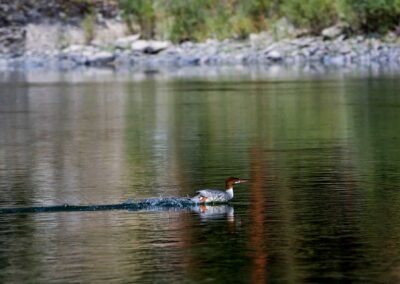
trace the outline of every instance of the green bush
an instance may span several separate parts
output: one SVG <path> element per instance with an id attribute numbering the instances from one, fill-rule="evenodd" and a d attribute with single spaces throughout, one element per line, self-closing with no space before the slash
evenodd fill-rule
<path id="1" fill-rule="evenodd" d="M 174 41 L 197 40 L 202 40 L 207 36 L 206 21 L 208 15 L 210 4 L 213 0 L 170 0 L 167 6 L 166 11 L 172 19 L 172 24 L 170 28 L 169 35 L 170 39 Z"/>
<path id="2" fill-rule="evenodd" d="M 85 41 L 86 44 L 90 44 L 93 40 L 95 36 L 95 15 L 92 13 L 94 12 L 90 12 L 86 14 L 82 22 L 82 26 L 84 31 Z"/>
<path id="3" fill-rule="evenodd" d="M 336 23 L 340 19 L 350 24 L 354 29 L 366 32 L 385 32 L 399 25 L 400 13 L 400 0 L 245 0 L 221 0 L 217 1 L 211 0 L 119 0 L 125 21 L 133 33 L 135 26 L 139 26 L 142 36 L 146 38 L 154 38 L 156 31 L 158 36 L 166 37 L 173 41 L 178 42 L 188 40 L 201 41 L 207 38 L 216 38 L 220 39 L 232 37 L 245 38 L 251 33 L 271 29 L 275 20 L 281 18 L 287 18 L 296 28 L 304 28 L 314 34 L 319 34 L 321 30 Z M 77 1 L 90 1 L 88 0 L 73 0 Z"/>
<path id="4" fill-rule="evenodd" d="M 280 0 L 248 0 L 246 1 L 238 1 L 237 10 L 238 14 L 242 15 L 242 18 L 247 18 L 252 24 L 254 30 L 257 31 L 264 30 L 266 27 L 266 18 L 270 18 L 275 16 L 274 14 L 278 14 L 279 4 Z"/>
<path id="5" fill-rule="evenodd" d="M 400 0 L 339 0 L 339 9 L 344 19 L 348 22 L 356 29 L 365 32 L 385 32 L 400 24 Z"/>
<path id="6" fill-rule="evenodd" d="M 302 0 L 287 0 L 282 2 L 281 11 L 283 15 L 287 17 L 293 24 L 301 28 L 305 28 L 309 29 L 313 33 L 318 34 L 321 30 L 333 24 L 337 21 L 338 15 L 337 13 L 336 2 L 331 0 L 310 0 L 306 1 Z"/>
<path id="7" fill-rule="evenodd" d="M 261 30 L 259 29 L 258 29 L 255 23 L 249 18 L 243 15 L 238 14 L 234 16 L 229 19 L 229 23 L 231 27 L 230 35 L 228 36 L 233 36 L 240 39 L 244 39 L 247 38 L 250 33 Z"/>
<path id="8" fill-rule="evenodd" d="M 153 0 L 119 0 L 120 7 L 123 13 L 123 17 L 127 25 L 130 32 L 133 33 L 135 32 L 134 23 L 139 24 L 141 36 L 148 39 L 153 38 L 155 34 L 155 23 L 156 17 Z"/>
<path id="9" fill-rule="evenodd" d="M 209 4 L 207 14 L 205 21 L 207 33 L 207 37 L 210 37 L 220 39 L 226 38 L 232 36 L 232 27 L 230 22 L 233 12 L 234 7 L 222 1 L 216 1 Z"/>
<path id="10" fill-rule="evenodd" d="M 202 40 L 208 37 L 217 38 L 225 38 L 234 36 L 243 38 L 252 32 L 266 29 L 265 20 L 272 2 L 277 0 L 250 0 L 246 1 L 234 0 L 224 0 L 220 1 L 206 0 L 170 0 L 168 7 L 168 11 L 173 18 L 173 22 L 170 34 L 171 39 L 175 41 L 190 40 Z"/>

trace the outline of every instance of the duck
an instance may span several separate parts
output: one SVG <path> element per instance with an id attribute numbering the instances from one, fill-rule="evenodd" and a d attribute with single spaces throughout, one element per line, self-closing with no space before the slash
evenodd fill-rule
<path id="1" fill-rule="evenodd" d="M 208 203 L 218 203 L 227 202 L 234 198 L 233 187 L 233 185 L 247 182 L 249 180 L 235 177 L 228 177 L 225 181 L 225 190 L 211 189 L 202 189 L 197 191 L 195 196 L 189 199 L 193 202 L 201 204 Z"/>

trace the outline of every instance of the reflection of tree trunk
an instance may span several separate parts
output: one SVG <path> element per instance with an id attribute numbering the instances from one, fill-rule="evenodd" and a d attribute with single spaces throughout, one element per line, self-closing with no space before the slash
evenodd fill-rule
<path id="1" fill-rule="evenodd" d="M 250 214 L 251 218 L 250 239 L 250 248 L 252 252 L 251 258 L 253 263 L 251 279 L 252 283 L 267 283 L 267 258 L 265 234 L 266 229 L 265 226 L 265 194 L 263 185 L 265 181 L 265 171 L 263 159 L 263 153 L 261 148 L 258 147 L 251 150 L 251 183 L 250 187 L 251 195 L 251 201 Z"/>
<path id="2" fill-rule="evenodd" d="M 37 153 L 29 147 L 35 128 L 33 123 L 29 88 L 17 88 L 12 84 L 5 84 L 1 86 L 0 99 L 0 113 L 4 114 L 0 117 L 0 150 L 0 158 L 2 170 L 0 170 L 0 179 L 2 182 L 0 193 L 0 200 L 5 201 L 9 204 L 27 205 L 32 204 L 32 194 L 35 190 L 35 186 L 32 182 L 32 171 L 27 165 L 31 165 Z M 22 82 L 26 85 L 27 79 L 25 74 L 16 72 L 9 72 L 11 73 L 0 74 L 1 81 L 10 82 Z M 20 144 L 24 148 L 13 148 Z M 13 149 L 24 149 L 24 151 L 17 151 Z"/>

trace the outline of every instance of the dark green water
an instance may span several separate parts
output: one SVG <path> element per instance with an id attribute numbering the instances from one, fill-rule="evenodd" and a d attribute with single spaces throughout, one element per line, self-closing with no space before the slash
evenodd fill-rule
<path id="1" fill-rule="evenodd" d="M 140 77 L 117 74 L 104 74 L 91 76 L 62 74 L 55 76 L 14 74 L 0 75 L 0 208 L 68 204 L 111 204 L 133 199 L 164 196 L 187 196 L 204 187 L 221 188 L 225 178 L 232 175 L 252 179 L 249 183 L 237 186 L 233 203 L 229 206 L 163 210 L 32 213 L 0 215 L 0 283 L 361 283 L 398 283 L 400 278 L 400 84 L 397 75 L 378 76 L 346 74 L 273 76 L 269 74 L 254 76 L 230 73 L 230 76 L 164 77 L 156 74 Z"/>

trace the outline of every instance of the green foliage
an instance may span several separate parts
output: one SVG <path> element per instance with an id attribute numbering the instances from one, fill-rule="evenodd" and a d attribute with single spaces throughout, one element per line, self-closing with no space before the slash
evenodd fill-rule
<path id="1" fill-rule="evenodd" d="M 322 29 L 335 23 L 337 19 L 337 12 L 336 5 L 335 1 L 329 0 L 310 0 L 306 1 L 302 0 L 288 0 L 282 2 L 282 13 L 287 16 L 289 20 L 293 22 L 296 26 L 309 29 L 311 32 L 316 34 L 320 32 Z"/>
<path id="2" fill-rule="evenodd" d="M 231 31 L 235 37 L 242 39 L 246 38 L 248 35 L 256 30 L 258 31 L 254 22 L 249 18 L 239 14 L 234 16 L 230 18 L 229 22 L 231 26 Z"/>
<path id="3" fill-rule="evenodd" d="M 143 0 L 119 0 L 125 21 L 133 33 L 136 24 L 140 27 L 140 31 L 143 37 L 148 38 L 154 37 L 156 32 L 176 42 L 188 40 L 200 41 L 210 37 L 219 39 L 232 37 L 245 38 L 251 33 L 275 28 L 274 22 L 280 18 L 287 18 L 296 28 L 305 28 L 311 33 L 318 34 L 323 29 L 334 24 L 340 19 L 348 23 L 353 27 L 362 31 L 374 31 L 385 32 L 399 24 L 400 14 L 400 0 L 248 0 L 244 1 L 238 0 Z"/>
<path id="4" fill-rule="evenodd" d="M 206 29 L 208 32 L 207 36 L 220 39 L 225 38 L 232 36 L 232 27 L 229 22 L 231 17 L 233 14 L 233 7 L 230 6 L 229 3 L 225 3 L 222 1 L 214 1 L 209 7 L 208 15 L 205 19 Z"/>
<path id="5" fill-rule="evenodd" d="M 269 16 L 273 17 L 272 12 L 272 8 L 279 0 L 249 0 L 247 1 L 237 1 L 232 12 L 229 22 L 231 28 L 231 32 L 236 36 L 240 38 L 244 38 L 248 36 L 251 32 L 259 32 L 267 29 L 267 19 Z"/>
<path id="6" fill-rule="evenodd" d="M 82 26 L 84 31 L 85 41 L 87 44 L 91 43 L 95 36 L 95 17 L 93 13 L 92 12 L 88 12 L 90 13 L 86 14 L 82 22 Z"/>
<path id="7" fill-rule="evenodd" d="M 384 32 L 395 27 L 395 26 L 400 24 L 400 0 L 339 0 L 339 9 L 344 19 L 357 29 L 366 32 Z"/>
<path id="8" fill-rule="evenodd" d="M 262 30 L 266 28 L 266 17 L 274 15 L 272 15 L 274 8 L 278 7 L 279 0 L 249 0 L 247 1 L 238 1 L 237 7 L 236 11 L 243 17 L 246 17 L 252 24 L 254 30 L 258 31 Z"/>
<path id="9" fill-rule="evenodd" d="M 167 11 L 171 16 L 173 20 L 172 26 L 170 30 L 170 36 L 171 40 L 175 41 L 194 40 L 201 40 L 205 38 L 207 34 L 205 22 L 207 18 L 209 10 L 208 9 L 212 0 L 170 0 L 167 7 Z"/>
<path id="10" fill-rule="evenodd" d="M 241 38 L 246 37 L 249 33 L 265 29 L 265 19 L 272 0 L 251 0 L 247 1 L 233 0 L 214 1 L 212 0 L 169 0 L 167 11 L 173 17 L 173 22 L 170 33 L 170 38 L 175 41 L 190 40 L 202 40 L 207 37 L 222 38 L 236 36 Z"/>
<path id="11" fill-rule="evenodd" d="M 121 8 L 123 12 L 123 16 L 130 32 L 132 33 L 135 31 L 134 26 L 134 22 L 138 23 L 142 37 L 145 38 L 153 38 L 155 30 L 155 21 L 156 17 L 153 0 L 120 0 L 119 3 Z"/>

